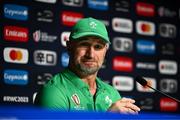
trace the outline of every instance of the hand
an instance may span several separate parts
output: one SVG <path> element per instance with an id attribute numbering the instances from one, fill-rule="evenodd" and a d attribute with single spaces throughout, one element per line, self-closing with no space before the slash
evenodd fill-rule
<path id="1" fill-rule="evenodd" d="M 140 110 L 140 108 L 135 105 L 134 106 L 135 100 L 128 98 L 123 98 L 114 103 L 109 107 L 108 111 L 116 112 L 125 113 L 137 114 Z"/>

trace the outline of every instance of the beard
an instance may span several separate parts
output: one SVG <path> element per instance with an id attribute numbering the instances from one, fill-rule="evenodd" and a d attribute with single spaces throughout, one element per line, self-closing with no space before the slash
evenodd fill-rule
<path id="1" fill-rule="evenodd" d="M 97 70 L 99 70 L 101 66 L 97 66 L 99 65 L 92 67 L 88 67 L 80 63 L 79 63 L 77 64 L 76 65 L 77 69 L 80 70 L 83 75 L 88 75 L 95 74 L 95 73 L 99 71 Z"/>

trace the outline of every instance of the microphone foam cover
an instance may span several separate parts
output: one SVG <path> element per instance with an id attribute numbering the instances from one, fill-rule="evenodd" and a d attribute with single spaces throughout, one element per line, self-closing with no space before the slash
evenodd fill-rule
<path id="1" fill-rule="evenodd" d="M 143 86 L 146 86 L 147 85 L 147 81 L 142 77 L 140 76 L 138 76 L 134 79 Z"/>

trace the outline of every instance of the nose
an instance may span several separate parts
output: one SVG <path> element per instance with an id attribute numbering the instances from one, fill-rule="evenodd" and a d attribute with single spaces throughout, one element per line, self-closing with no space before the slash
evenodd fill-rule
<path id="1" fill-rule="evenodd" d="M 86 58 L 90 59 L 94 57 L 94 48 L 91 46 L 89 47 L 88 48 L 85 55 Z"/>

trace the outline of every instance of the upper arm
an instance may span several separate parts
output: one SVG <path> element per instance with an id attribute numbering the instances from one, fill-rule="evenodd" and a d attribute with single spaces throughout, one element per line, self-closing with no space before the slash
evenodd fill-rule
<path id="1" fill-rule="evenodd" d="M 120 94 L 115 88 L 111 87 L 112 89 L 111 88 L 112 93 L 111 93 L 113 100 L 112 102 L 114 103 L 120 99 L 121 99 L 121 95 Z"/>

